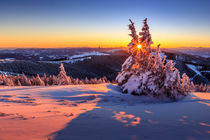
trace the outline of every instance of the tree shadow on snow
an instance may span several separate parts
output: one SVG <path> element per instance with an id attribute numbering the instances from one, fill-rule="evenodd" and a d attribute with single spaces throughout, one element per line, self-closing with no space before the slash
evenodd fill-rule
<path id="1" fill-rule="evenodd" d="M 139 101 L 140 97 L 125 95 L 120 93 L 119 87 L 111 84 L 106 85 L 110 89 L 107 93 L 101 92 L 84 91 L 84 94 L 100 94 L 93 99 L 100 98 L 100 101 L 97 102 L 97 107 L 90 111 L 85 112 L 81 114 L 74 119 L 66 125 L 63 129 L 53 133 L 52 134 L 53 139 L 58 140 L 103 140 L 114 140 L 118 139 L 123 140 L 158 139 L 168 139 L 173 140 L 177 139 L 182 140 L 187 140 L 200 139 L 207 140 L 210 136 L 210 106 L 207 105 L 195 100 L 193 101 L 174 102 L 169 104 L 159 103 L 158 102 L 154 103 L 140 102 L 136 103 L 136 97 Z M 66 98 L 66 100 L 78 101 L 84 99 L 82 98 L 69 97 L 71 98 Z M 205 100 L 205 103 L 210 103 L 210 100 Z M 128 102 L 134 100 L 133 104 Z M 124 96 L 124 98 L 120 97 Z"/>

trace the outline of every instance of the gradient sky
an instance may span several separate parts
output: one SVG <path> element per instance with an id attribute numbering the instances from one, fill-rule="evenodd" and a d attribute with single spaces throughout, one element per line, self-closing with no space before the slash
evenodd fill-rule
<path id="1" fill-rule="evenodd" d="M 142 20 L 147 16 L 154 45 L 160 43 L 162 47 L 210 47 L 210 0 L 0 0 L 0 48 L 16 47 L 99 47 L 115 47 L 126 46 L 130 40 L 128 26 L 129 22 L 128 19 L 131 18 L 135 23 L 137 30 L 140 31 L 142 24 Z"/>

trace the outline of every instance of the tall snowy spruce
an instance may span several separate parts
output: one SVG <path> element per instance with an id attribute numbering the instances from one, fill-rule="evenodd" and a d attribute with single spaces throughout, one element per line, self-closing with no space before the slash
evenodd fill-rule
<path id="1" fill-rule="evenodd" d="M 129 27 L 131 34 L 129 34 L 132 38 L 131 42 L 128 44 L 129 52 L 130 56 L 126 59 L 122 66 L 121 71 L 116 78 L 117 81 L 123 92 L 136 95 L 144 95 L 152 97 L 163 98 L 169 98 L 175 100 L 181 97 L 189 95 L 190 89 L 190 82 L 189 77 L 185 74 L 180 78 L 179 70 L 175 68 L 172 61 L 165 63 L 166 56 L 162 59 L 159 44 L 157 47 L 155 52 L 152 53 L 151 44 L 153 44 L 149 30 L 149 27 L 147 23 L 147 18 L 143 21 L 144 25 L 141 32 L 137 35 L 134 24 L 130 19 L 131 25 L 130 23 Z"/>
<path id="2" fill-rule="evenodd" d="M 69 78 L 66 74 L 66 72 L 62 63 L 61 64 L 59 68 L 60 68 L 60 73 L 58 75 L 58 85 L 70 85 L 71 83 L 71 81 L 70 76 Z"/>

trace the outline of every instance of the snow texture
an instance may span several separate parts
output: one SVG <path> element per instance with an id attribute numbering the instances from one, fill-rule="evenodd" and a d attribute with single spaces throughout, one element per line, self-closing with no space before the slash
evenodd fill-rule
<path id="1" fill-rule="evenodd" d="M 81 85 L 59 86 L 37 87 L 0 87 L 0 125 L 1 123 L 0 136 L 0 140 L 22 140 L 26 139 L 35 140 L 44 140 L 48 139 L 63 140 L 93 140 L 97 139 L 104 140 L 138 140 L 142 139 L 159 140 L 191 140 L 189 139 L 209 140 L 210 134 L 210 93 L 193 93 L 184 99 L 177 102 L 162 102 L 154 98 L 150 98 L 146 96 L 133 96 L 129 94 L 121 94 L 119 87 L 111 84 L 100 84 L 98 85 Z"/>

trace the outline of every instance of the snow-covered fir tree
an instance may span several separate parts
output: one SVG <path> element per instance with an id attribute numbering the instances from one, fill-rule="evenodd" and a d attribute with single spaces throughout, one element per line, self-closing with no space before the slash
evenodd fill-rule
<path id="1" fill-rule="evenodd" d="M 136 95 L 145 95 L 153 97 L 162 98 L 168 97 L 169 98 L 175 100 L 182 96 L 182 97 L 188 95 L 190 91 L 189 87 L 190 83 L 188 76 L 184 74 L 181 80 L 179 71 L 174 66 L 173 61 L 165 62 L 166 56 L 162 59 L 159 45 L 157 46 L 155 54 L 153 53 L 151 48 L 151 44 L 153 44 L 149 30 L 149 27 L 147 23 L 147 19 L 144 19 L 144 25 L 141 32 L 137 35 L 134 23 L 130 20 L 131 24 L 128 26 L 131 31 L 131 35 L 132 39 L 128 46 L 130 55 L 125 61 L 122 65 L 121 71 L 116 78 L 116 80 L 124 93 L 128 93 Z"/>
<path id="2" fill-rule="evenodd" d="M 4 74 L 0 74 L 0 85 L 3 85 L 3 78 L 2 75 Z"/>
<path id="3" fill-rule="evenodd" d="M 54 76 L 49 76 L 48 84 L 51 85 L 58 85 L 59 84 L 58 79 L 57 77 L 53 75 Z"/>
<path id="4" fill-rule="evenodd" d="M 60 67 L 58 68 L 60 68 L 60 72 L 58 76 L 58 85 L 67 85 L 71 84 L 71 80 L 70 77 L 69 78 L 66 74 L 66 72 L 62 63 L 61 63 Z"/>
<path id="5" fill-rule="evenodd" d="M 3 85 L 8 86 L 14 86 L 15 85 L 11 76 L 7 76 L 3 74 Z"/>
<path id="6" fill-rule="evenodd" d="M 210 92 L 210 86 L 205 84 L 200 83 L 202 84 L 198 85 L 194 85 L 194 88 L 196 92 Z"/>
<path id="7" fill-rule="evenodd" d="M 40 77 L 38 73 L 35 79 L 34 78 L 35 82 L 34 80 L 35 85 L 40 86 L 45 86 L 45 83 L 44 82 Z"/>
<path id="8" fill-rule="evenodd" d="M 22 86 L 20 80 L 17 80 L 17 84 L 15 85 L 19 86 Z"/>
<path id="9" fill-rule="evenodd" d="M 26 86 L 31 86 L 32 85 L 30 79 L 28 79 L 26 75 L 23 73 L 20 80 L 21 84 L 21 85 Z"/>
<path id="10" fill-rule="evenodd" d="M 86 77 L 84 80 L 85 85 L 86 84 L 89 84 L 90 83 L 88 78 Z"/>
<path id="11" fill-rule="evenodd" d="M 79 85 L 79 79 L 77 78 L 75 79 L 73 79 L 73 84 L 77 85 L 78 83 Z"/>
<path id="12" fill-rule="evenodd" d="M 97 82 L 97 78 L 91 78 L 90 81 L 91 84 L 96 84 Z"/>
<path id="13" fill-rule="evenodd" d="M 44 85 L 49 85 L 49 79 L 45 73 L 44 73 L 43 77 L 40 79 L 46 84 Z"/>

